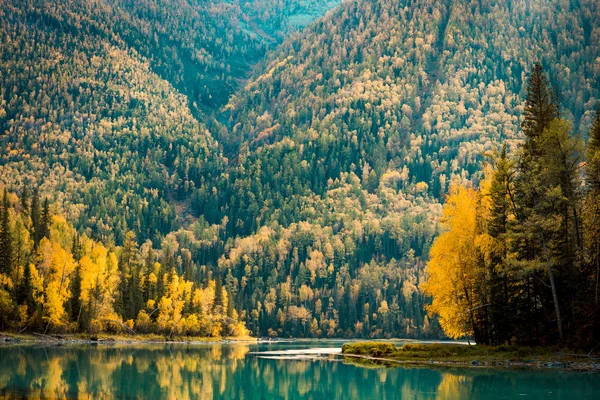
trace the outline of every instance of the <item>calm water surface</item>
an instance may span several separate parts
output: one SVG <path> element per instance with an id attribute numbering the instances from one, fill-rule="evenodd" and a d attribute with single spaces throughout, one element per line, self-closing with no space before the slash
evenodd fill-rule
<path id="1" fill-rule="evenodd" d="M 338 357 L 326 353 L 335 353 L 341 342 L 330 341 L 263 344 L 167 345 L 64 345 L 16 345 L 0 346 L 0 399 L 26 398 L 157 399 L 327 399 L 533 399 L 600 399 L 600 375 L 589 373 L 472 369 L 382 368 L 362 368 L 341 362 Z M 322 348 L 314 352 L 322 354 L 321 359 L 307 359 L 305 354 L 296 354 L 294 350 L 310 349 Z"/>

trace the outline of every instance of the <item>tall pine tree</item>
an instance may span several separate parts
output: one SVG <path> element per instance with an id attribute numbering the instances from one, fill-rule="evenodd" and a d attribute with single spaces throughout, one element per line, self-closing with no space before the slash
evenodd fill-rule
<path id="1" fill-rule="evenodd" d="M 13 260 L 13 252 L 12 237 L 10 229 L 10 207 L 7 189 L 4 187 L 2 206 L 0 209 L 0 272 L 9 276 L 12 274 Z"/>
<path id="2" fill-rule="evenodd" d="M 504 145 L 500 153 L 493 157 L 494 170 L 489 187 L 490 214 L 486 232 L 494 239 L 494 249 L 491 253 L 488 276 L 489 282 L 489 307 L 487 307 L 490 322 L 489 324 L 490 332 L 489 336 L 492 344 L 499 344 L 508 342 L 514 334 L 511 328 L 515 321 L 515 310 L 519 308 L 514 303 L 515 299 L 512 295 L 515 274 L 510 264 L 505 261 L 509 251 L 508 246 L 510 241 L 509 232 L 513 224 L 511 214 L 513 209 L 514 187 L 513 177 L 515 172 L 514 163 L 509 159 L 506 145 Z"/>
<path id="3" fill-rule="evenodd" d="M 588 188 L 584 202 L 583 215 L 584 242 L 586 258 L 585 262 L 588 268 L 587 275 L 587 283 L 591 285 L 591 292 L 593 293 L 594 315 L 598 314 L 600 303 L 600 103 L 599 103 L 595 119 L 590 131 L 586 154 L 587 158 L 586 173 L 585 177 Z"/>
<path id="4" fill-rule="evenodd" d="M 49 202 L 48 198 L 45 198 L 43 204 L 40 220 L 39 227 L 39 240 L 45 237 L 49 239 L 50 232 L 51 216 Z"/>
<path id="5" fill-rule="evenodd" d="M 31 201 L 31 207 L 30 212 L 32 223 L 34 244 L 36 248 L 43 235 L 41 235 L 40 228 L 41 210 L 39 194 L 39 189 L 36 187 L 34 190 L 33 195 Z"/>
<path id="6" fill-rule="evenodd" d="M 213 308 L 216 312 L 222 309 L 223 303 L 223 292 L 221 275 L 218 272 L 215 277 L 215 294 Z"/>
<path id="7" fill-rule="evenodd" d="M 555 96 L 541 65 L 537 62 L 533 68 L 528 84 L 524 113 L 524 119 L 522 123 L 522 128 L 526 137 L 525 146 L 526 151 L 535 156 L 537 152 L 537 147 L 536 143 L 538 139 L 553 120 L 559 117 L 559 110 L 558 106 L 555 102 L 558 97 Z"/>
<path id="8" fill-rule="evenodd" d="M 516 246 L 517 256 L 524 269 L 523 273 L 528 276 L 524 290 L 528 304 L 524 313 L 524 321 L 528 321 L 526 332 L 531 342 L 548 330 L 541 322 L 544 318 L 542 309 L 538 306 L 540 293 L 540 278 L 537 276 L 542 264 L 551 289 L 555 321 L 561 343 L 564 338 L 563 326 L 552 254 L 552 241 L 555 227 L 550 225 L 554 214 L 552 199 L 555 193 L 545 180 L 544 164 L 545 160 L 542 147 L 544 139 L 544 133 L 558 116 L 558 106 L 553 102 L 556 98 L 539 62 L 534 67 L 529 80 L 522 127 L 525 137 L 519 164 L 519 174 L 515 184 L 515 213 L 519 223 L 513 233 L 513 239 Z"/>

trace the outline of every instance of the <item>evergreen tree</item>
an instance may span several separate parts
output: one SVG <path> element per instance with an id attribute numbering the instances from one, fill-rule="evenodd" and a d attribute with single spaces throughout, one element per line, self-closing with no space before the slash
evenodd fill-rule
<path id="1" fill-rule="evenodd" d="M 183 255 L 183 269 L 184 279 L 188 281 L 194 281 L 193 273 L 194 273 L 193 263 L 191 258 L 191 254 L 189 252 L 185 252 Z"/>
<path id="2" fill-rule="evenodd" d="M 79 261 L 80 260 L 82 256 L 83 250 L 81 246 L 81 240 L 78 234 L 76 232 L 73 238 L 72 243 L 72 247 L 71 251 L 74 259 L 75 261 Z"/>
<path id="3" fill-rule="evenodd" d="M 142 290 L 144 304 L 148 302 L 148 300 L 156 298 L 156 291 L 150 281 L 150 275 L 154 270 L 154 254 L 152 248 L 153 247 L 149 247 L 145 258 L 144 265 L 144 282 Z"/>
<path id="4" fill-rule="evenodd" d="M 227 311 L 226 313 L 227 317 L 231 318 L 233 317 L 234 307 L 234 303 L 233 292 L 227 286 Z"/>
<path id="5" fill-rule="evenodd" d="M 40 234 L 40 229 L 41 209 L 39 195 L 39 189 L 36 187 L 34 190 L 31 202 L 31 211 L 30 211 L 32 223 L 34 244 L 36 248 L 43 235 Z"/>
<path id="6" fill-rule="evenodd" d="M 114 307 L 116 312 L 124 317 L 129 316 L 128 311 L 129 286 L 128 278 L 126 274 L 120 271 L 119 274 L 120 278 Z"/>
<path id="7" fill-rule="evenodd" d="M 12 237 L 10 229 L 10 207 L 7 190 L 5 187 L 3 195 L 2 206 L 0 209 L 0 273 L 11 276 L 13 265 L 13 248 Z"/>
<path id="8" fill-rule="evenodd" d="M 33 289 L 31 272 L 31 268 L 29 263 L 27 263 L 24 268 L 23 279 L 22 277 L 21 281 L 18 286 L 17 293 L 17 304 L 23 304 L 27 305 L 27 309 L 28 315 L 32 315 L 34 311 L 35 306 L 35 302 L 33 296 Z"/>
<path id="9" fill-rule="evenodd" d="M 136 237 L 134 232 L 129 231 L 126 235 L 123 246 L 119 261 L 119 265 L 120 269 L 126 273 L 129 273 L 135 252 L 137 249 L 137 244 L 135 240 Z"/>
<path id="10" fill-rule="evenodd" d="M 215 279 L 215 294 L 213 308 L 216 312 L 217 311 L 222 308 L 223 304 L 222 282 L 221 277 L 219 273 L 217 273 Z"/>
<path id="11" fill-rule="evenodd" d="M 570 316 L 570 305 L 573 301 L 573 281 L 577 254 L 580 244 L 579 200 L 577 196 L 578 178 L 577 171 L 581 149 L 579 140 L 570 136 L 572 125 L 567 121 L 555 119 L 542 134 L 540 142 L 540 179 L 535 181 L 539 184 L 534 199 L 534 205 L 529 224 L 536 232 L 531 232 L 541 245 L 540 261 L 544 264 L 550 285 L 560 343 L 564 343 L 565 335 L 563 324 L 563 315 Z M 561 312 L 562 307 L 567 312 Z M 560 299 L 564 299 L 561 304 Z"/>
<path id="12" fill-rule="evenodd" d="M 135 277 L 134 254 L 137 248 L 137 244 L 135 241 L 135 234 L 130 231 L 126 235 L 118 263 L 120 279 L 119 289 L 117 299 L 117 311 L 126 319 L 133 319 L 137 315 L 136 310 L 139 306 L 136 302 L 137 295 L 134 291 L 140 291 L 138 279 Z"/>
<path id="13" fill-rule="evenodd" d="M 157 274 L 156 295 L 155 299 L 158 305 L 158 303 L 165 293 L 165 276 L 166 270 L 163 265 L 159 264 Z"/>
<path id="14" fill-rule="evenodd" d="M 540 309 L 536 304 L 539 282 L 538 271 L 543 264 L 551 288 L 554 316 L 560 340 L 564 339 L 563 325 L 554 270 L 556 266 L 551 253 L 555 231 L 552 221 L 555 216 L 555 188 L 547 180 L 547 163 L 551 154 L 543 153 L 558 144 L 552 142 L 558 139 L 548 134 L 544 136 L 551 124 L 558 116 L 558 108 L 554 102 L 555 97 L 540 64 L 535 64 L 529 80 L 522 127 L 525 135 L 525 141 L 522 147 L 518 176 L 515 182 L 515 214 L 519 222 L 512 233 L 514 243 L 518 258 L 524 267 L 524 273 L 532 278 L 522 292 L 527 293 L 528 304 L 523 314 L 526 329 L 522 331 L 529 336 L 529 340 L 536 340 L 536 336 L 549 331 L 540 323 L 544 317 L 539 315 Z"/>
<path id="15" fill-rule="evenodd" d="M 130 291 L 132 294 L 131 298 L 132 308 L 130 316 L 133 320 L 144 307 L 144 299 L 142 287 L 140 280 L 140 275 L 139 268 L 136 269 L 132 274 Z"/>
<path id="16" fill-rule="evenodd" d="M 510 265 L 506 260 L 510 238 L 512 201 L 514 190 L 513 184 L 514 166 L 508 156 L 508 151 L 505 144 L 500 153 L 493 159 L 494 169 L 489 190 L 490 214 L 486 232 L 494 239 L 494 250 L 491 254 L 488 273 L 489 297 L 489 305 L 486 309 L 489 317 L 490 341 L 493 345 L 508 342 L 513 335 L 510 328 L 515 321 L 516 311 L 514 300 L 511 292 L 513 283 L 512 279 L 514 274 Z"/>
<path id="17" fill-rule="evenodd" d="M 39 223 L 39 228 L 38 243 L 43 237 L 49 238 L 50 231 L 51 217 L 50 208 L 48 198 L 45 198 L 44 201 Z"/>
<path id="18" fill-rule="evenodd" d="M 81 286 L 82 282 L 81 271 L 79 264 L 78 264 L 75 270 L 74 276 L 71 282 L 71 295 L 70 302 L 71 320 L 75 322 L 80 323 L 80 319 L 82 308 L 82 304 L 80 299 L 81 295 Z"/>
<path id="19" fill-rule="evenodd" d="M 590 191 L 600 193 L 600 102 L 597 109 L 596 115 L 589 133 L 589 140 L 587 146 L 586 157 L 587 155 L 586 177 L 586 181 Z"/>
<path id="20" fill-rule="evenodd" d="M 549 125 L 551 121 L 559 117 L 558 105 L 555 102 L 556 98 L 541 65 L 536 63 L 529 78 L 524 113 L 524 119 L 522 123 L 522 127 L 526 137 L 525 148 L 528 152 L 535 156 L 537 152 L 536 147 L 537 139 Z"/>
<path id="21" fill-rule="evenodd" d="M 514 167 L 508 156 L 507 146 L 504 145 L 500 153 L 493 159 L 494 171 L 490 186 L 491 213 L 488 228 L 488 232 L 492 237 L 499 238 L 507 232 L 509 227 L 509 217 L 512 206 L 511 201 L 514 192 L 513 183 Z"/>
<path id="22" fill-rule="evenodd" d="M 583 237 L 585 258 L 582 279 L 581 277 L 579 296 L 581 300 L 577 303 L 583 305 L 576 314 L 581 316 L 581 326 L 593 337 L 595 332 L 600 332 L 600 104 L 599 102 L 597 113 L 590 131 L 586 154 L 587 158 L 586 173 L 585 177 L 588 188 L 583 204 L 582 218 L 583 222 Z M 589 342 L 589 337 L 582 339 Z M 585 291 L 580 289 L 589 288 Z"/>
<path id="23" fill-rule="evenodd" d="M 21 196 L 20 198 L 22 209 L 26 211 L 27 212 L 29 212 L 29 190 L 26 184 L 24 186 L 21 192 Z"/>

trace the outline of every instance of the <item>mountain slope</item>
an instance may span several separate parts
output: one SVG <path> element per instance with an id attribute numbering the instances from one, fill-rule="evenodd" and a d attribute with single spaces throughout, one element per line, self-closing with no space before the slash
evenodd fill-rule
<path id="1" fill-rule="evenodd" d="M 271 56 L 271 62 L 229 103 L 230 145 L 240 153 L 215 189 L 203 188 L 193 204 L 212 223 L 220 222 L 227 237 L 258 233 L 225 248 L 225 256 L 218 261 L 223 274 L 231 274 L 232 280 L 253 284 L 239 290 L 239 299 L 254 317 L 251 327 L 265 335 L 267 327 L 296 334 L 369 335 L 392 334 L 431 335 L 431 324 L 417 312 L 425 301 L 418 289 L 423 262 L 440 215 L 442 197 L 452 182 L 479 182 L 485 153 L 498 149 L 502 140 L 514 146 L 522 139 L 520 125 L 526 79 L 534 63 L 541 60 L 561 95 L 562 115 L 573 120 L 579 133 L 586 136 L 600 93 L 600 29 L 600 10 L 597 2 L 521 1 L 414 1 L 384 0 L 349 2 L 287 42 Z M 280 237 L 295 236 L 303 225 L 308 232 L 332 232 L 326 237 L 312 235 L 291 241 L 291 251 Z M 315 318 L 308 332 L 293 328 L 293 321 L 305 320 L 306 326 Z M 265 309 L 266 300 L 276 298 L 276 306 Z M 278 241 L 283 253 L 268 248 Z M 322 309 L 329 302 L 337 314 Z M 210 193 L 220 196 L 217 208 Z"/>
<path id="2" fill-rule="evenodd" d="M 600 92 L 600 9 L 596 1 L 386 0 L 346 2 L 322 19 L 286 40 L 232 99 L 207 129 L 193 117 L 221 104 L 235 86 L 237 73 L 225 73 L 261 52 L 278 22 L 261 12 L 249 12 L 247 4 L 238 5 L 244 16 L 256 15 L 245 24 L 236 19 L 237 7 L 226 3 L 160 2 L 96 1 L 69 9 L 70 2 L 47 3 L 40 0 L 3 0 L 1 30 L 7 46 L 1 57 L 2 101 L 0 119 L 3 129 L 0 179 L 18 187 L 25 181 L 55 195 L 78 228 L 120 243 L 128 230 L 135 230 L 139 242 L 150 238 L 177 271 L 200 285 L 221 281 L 243 320 L 255 334 L 292 336 L 383 336 L 434 337 L 439 329 L 422 312 L 427 299 L 419 289 L 428 248 L 437 232 L 443 194 L 452 182 L 479 182 L 485 153 L 497 149 L 502 139 L 514 146 L 519 142 L 524 87 L 530 67 L 540 59 L 561 94 L 563 114 L 574 121 L 577 130 L 585 136 Z M 231 19 L 217 19 L 196 30 L 200 10 L 224 11 Z M 230 86 L 223 92 L 207 88 L 212 84 Z"/>
<path id="3" fill-rule="evenodd" d="M 248 143 L 255 153 L 287 137 L 308 149 L 301 156 L 317 171 L 321 161 L 325 172 L 309 189 L 322 194 L 325 181 L 355 167 L 361 169 L 368 164 L 375 175 L 366 185 L 372 191 L 385 170 L 408 167 L 411 179 L 428 182 L 432 196 L 438 196 L 448 182 L 464 170 L 470 175 L 478 169 L 481 152 L 491 149 L 498 138 L 517 139 L 525 79 L 533 63 L 539 59 L 546 66 L 562 97 L 563 113 L 586 133 L 598 95 L 600 72 L 598 39 L 600 11 L 595 1 L 572 2 L 486 1 L 412 1 L 385 0 L 374 2 L 351 2 L 343 5 L 337 13 L 316 23 L 300 37 L 287 42 L 273 58 L 265 73 L 257 77 L 230 103 L 232 135 Z M 317 147 L 322 155 L 314 156 Z"/>
<path id="4" fill-rule="evenodd" d="M 186 200 L 196 187 L 220 174 L 227 162 L 221 155 L 220 145 L 204 125 L 212 120 L 213 110 L 224 103 L 265 51 L 292 29 L 285 14 L 266 20 L 263 13 L 274 13 L 275 4 L 255 2 L 251 16 L 238 5 L 219 1 L 129 0 L 101 0 L 89 1 L 3 0 L 0 4 L 2 44 L 0 48 L 0 144 L 4 150 L 0 156 L 0 179 L 10 185 L 41 186 L 42 193 L 55 197 L 78 227 L 94 235 L 121 243 L 127 230 L 134 230 L 140 240 L 157 240 L 190 218 L 189 205 Z M 262 36 L 243 25 L 252 25 Z M 283 5 L 292 7 L 296 2 L 288 1 Z M 261 31 L 263 23 L 270 34 Z"/>
<path id="5" fill-rule="evenodd" d="M 92 228 L 93 233 L 101 237 L 112 237 L 111 230 L 121 240 L 127 228 L 136 230 L 142 239 L 176 228 L 175 210 L 169 199 L 185 192 L 190 179 L 202 179 L 224 164 L 218 145 L 205 128 L 192 116 L 185 97 L 153 72 L 148 62 L 106 31 L 94 29 L 100 22 L 87 20 L 80 14 L 66 12 L 57 2 L 53 10 L 47 2 L 43 8 L 33 2 L 27 7 L 19 2 L 6 2 L 1 9 L 0 34 L 2 38 L 0 71 L 3 78 L 1 90 L 0 124 L 3 153 L 0 174 L 2 180 L 13 185 L 41 186 L 42 192 L 51 194 L 62 202 L 66 213 L 81 228 Z"/>

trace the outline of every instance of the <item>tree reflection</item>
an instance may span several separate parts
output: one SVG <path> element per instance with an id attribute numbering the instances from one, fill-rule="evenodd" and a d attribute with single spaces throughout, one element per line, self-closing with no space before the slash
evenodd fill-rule
<path id="1" fill-rule="evenodd" d="M 196 399 L 225 398 L 248 399 L 275 398 L 287 399 L 350 398 L 370 399 L 407 398 L 419 400 L 465 398 L 486 398 L 492 393 L 503 393 L 510 397 L 518 389 L 519 393 L 544 394 L 549 390 L 560 397 L 581 398 L 600 389 L 598 382 L 588 375 L 558 374 L 547 374 L 537 371 L 513 371 L 473 369 L 454 369 L 435 370 L 424 368 L 362 368 L 333 360 L 305 360 L 269 359 L 248 353 L 256 350 L 256 346 L 234 344 L 230 345 L 128 345 L 100 346 L 39 346 L 23 345 L 0 347 L 0 399 L 25 398 L 73 398 L 88 399 L 139 398 Z M 571 394 L 576 388 L 577 396 Z"/>

